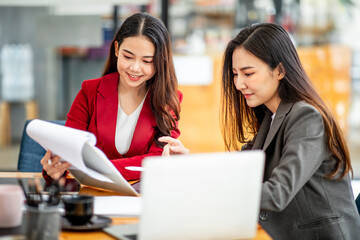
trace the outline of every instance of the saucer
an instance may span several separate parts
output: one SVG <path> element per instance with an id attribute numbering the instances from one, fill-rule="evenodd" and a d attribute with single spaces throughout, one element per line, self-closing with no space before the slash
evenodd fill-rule
<path id="1" fill-rule="evenodd" d="M 93 215 L 89 222 L 83 225 L 72 225 L 63 215 L 61 218 L 61 222 L 62 230 L 79 231 L 90 231 L 99 230 L 105 227 L 109 226 L 112 221 L 110 218 L 103 216 L 97 215 Z"/>

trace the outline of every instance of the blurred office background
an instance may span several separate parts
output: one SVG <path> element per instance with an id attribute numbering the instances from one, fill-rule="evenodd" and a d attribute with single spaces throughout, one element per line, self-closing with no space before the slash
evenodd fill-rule
<path id="1" fill-rule="evenodd" d="M 83 80 L 101 76 L 110 43 L 114 33 L 126 17 L 136 12 L 145 11 L 162 19 L 166 24 L 171 34 L 176 71 L 178 76 L 180 89 L 184 94 L 180 124 L 182 134 L 180 138 L 192 152 L 203 152 L 224 151 L 219 122 L 220 81 L 222 54 L 227 42 L 238 33 L 241 28 L 257 22 L 275 22 L 282 25 L 291 35 L 307 72 L 336 115 L 347 137 L 354 166 L 355 177 L 360 179 L 360 0 L 152 0 L 25 0 L 0 0 L 0 171 L 15 171 L 23 127 L 26 119 L 37 118 L 48 120 L 65 119 L 72 102 L 80 88 Z"/>

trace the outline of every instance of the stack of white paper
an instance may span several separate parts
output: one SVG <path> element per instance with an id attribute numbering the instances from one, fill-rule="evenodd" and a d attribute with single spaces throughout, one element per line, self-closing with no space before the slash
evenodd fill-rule
<path id="1" fill-rule="evenodd" d="M 141 201 L 142 201 L 141 197 L 116 196 L 96 196 L 94 203 L 94 214 L 101 215 L 116 216 L 139 217 L 141 212 Z"/>

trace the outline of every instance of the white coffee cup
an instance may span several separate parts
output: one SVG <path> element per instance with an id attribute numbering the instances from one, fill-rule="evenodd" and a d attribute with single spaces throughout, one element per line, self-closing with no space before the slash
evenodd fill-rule
<path id="1" fill-rule="evenodd" d="M 20 186 L 16 185 L 0 184 L 0 228 L 7 228 L 16 227 L 21 225 L 23 213 L 24 195 L 22 190 Z"/>

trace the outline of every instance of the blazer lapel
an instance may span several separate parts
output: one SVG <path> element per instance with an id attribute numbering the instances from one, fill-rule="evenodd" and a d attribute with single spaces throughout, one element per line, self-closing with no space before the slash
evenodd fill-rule
<path id="1" fill-rule="evenodd" d="M 147 95 L 145 100 L 137 122 L 129 150 L 125 155 L 127 157 L 137 155 L 142 152 L 145 153 L 144 150 L 147 151 L 145 148 L 147 144 L 152 138 L 152 136 L 154 133 L 155 128 L 157 125 L 155 117 L 151 109 L 151 95 L 150 91 Z"/>
<path id="2" fill-rule="evenodd" d="M 268 133 L 271 122 L 271 115 L 272 115 L 270 111 L 267 111 L 265 115 L 259 130 L 256 136 L 255 141 L 253 145 L 252 149 L 262 149 L 265 139 Z"/>
<path id="3" fill-rule="evenodd" d="M 263 146 L 263 150 L 266 150 L 267 148 L 270 144 L 277 132 L 281 126 L 284 120 L 286 115 L 290 110 L 294 103 L 288 102 L 281 102 L 279 106 L 272 124 L 266 138 Z"/>
<path id="4" fill-rule="evenodd" d="M 118 155 L 115 144 L 115 136 L 116 124 L 118 109 L 118 88 L 119 74 L 116 72 L 105 76 L 99 86 L 97 96 L 97 116 L 98 140 L 101 144 L 104 149 L 108 154 L 108 157 L 110 157 Z"/>

